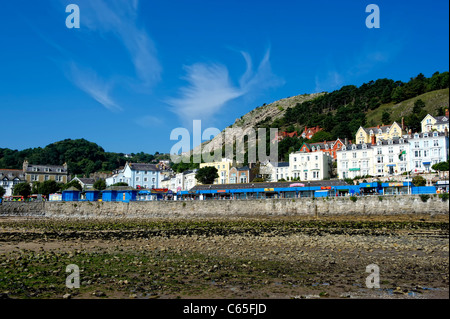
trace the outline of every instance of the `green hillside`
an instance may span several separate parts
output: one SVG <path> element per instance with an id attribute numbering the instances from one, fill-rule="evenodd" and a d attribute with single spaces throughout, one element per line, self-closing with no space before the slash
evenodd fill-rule
<path id="1" fill-rule="evenodd" d="M 413 113 L 414 103 L 420 99 L 425 103 L 425 107 L 423 109 L 426 113 L 435 116 L 443 112 L 446 108 L 449 109 L 449 88 L 428 92 L 418 96 L 396 104 L 394 102 L 383 104 L 375 110 L 369 110 L 366 115 L 366 120 L 367 126 L 375 126 L 379 124 L 389 124 L 387 123 L 382 123 L 382 114 L 387 111 L 390 115 L 391 122 L 396 121 L 400 123 L 402 117 L 407 117 Z"/>

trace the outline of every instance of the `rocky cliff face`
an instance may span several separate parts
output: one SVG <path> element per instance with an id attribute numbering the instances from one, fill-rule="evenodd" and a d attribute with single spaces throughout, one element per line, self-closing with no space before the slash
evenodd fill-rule
<path id="1" fill-rule="evenodd" d="M 253 130 L 257 132 L 256 128 L 263 122 L 266 124 L 271 124 L 275 120 L 283 117 L 287 108 L 295 106 L 296 104 L 311 100 L 325 93 L 317 93 L 313 94 L 304 94 L 279 100 L 272 103 L 263 105 L 236 119 L 235 123 L 227 128 L 235 129 L 235 132 L 240 132 L 241 129 L 244 136 Z M 203 151 L 207 147 L 211 152 L 222 147 L 226 144 L 233 143 L 233 137 L 225 134 L 226 129 L 210 141 L 204 142 L 201 146 Z M 199 146 L 192 151 L 199 151 Z M 265 133 L 269 135 L 269 132 Z"/>

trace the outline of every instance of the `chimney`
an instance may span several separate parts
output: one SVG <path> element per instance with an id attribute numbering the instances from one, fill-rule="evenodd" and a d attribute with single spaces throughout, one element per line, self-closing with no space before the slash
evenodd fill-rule
<path id="1" fill-rule="evenodd" d="M 348 145 L 348 138 L 345 138 L 345 145 Z"/>
<path id="2" fill-rule="evenodd" d="M 377 129 L 381 128 L 380 127 L 380 125 L 377 125 Z"/>
<path id="3" fill-rule="evenodd" d="M 375 135 L 372 135 L 371 137 L 372 141 L 371 139 L 371 144 L 374 145 L 376 144 L 376 139 Z"/>
<path id="4" fill-rule="evenodd" d="M 445 127 L 444 132 L 445 137 L 448 137 L 448 129 L 449 128 Z"/>
<path id="5" fill-rule="evenodd" d="M 404 117 L 402 117 L 401 120 L 401 128 L 403 132 L 404 129 Z"/>
<path id="6" fill-rule="evenodd" d="M 449 117 L 449 109 L 447 109 L 449 108 L 445 109 L 445 115 L 448 119 Z"/>

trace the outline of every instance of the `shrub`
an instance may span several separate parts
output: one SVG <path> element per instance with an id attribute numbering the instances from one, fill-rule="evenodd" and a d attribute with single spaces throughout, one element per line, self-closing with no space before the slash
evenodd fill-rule
<path id="1" fill-rule="evenodd" d="M 449 194 L 447 193 L 441 193 L 443 194 L 439 194 L 439 198 L 443 199 L 442 200 L 442 201 L 446 202 L 444 201 L 448 201 L 449 197 Z"/>
<path id="2" fill-rule="evenodd" d="M 350 200 L 354 202 L 358 201 L 357 200 L 357 197 L 355 196 L 350 196 Z"/>
<path id="3" fill-rule="evenodd" d="M 378 198 L 380 202 L 383 201 L 383 197 L 382 196 L 378 196 Z"/>
<path id="4" fill-rule="evenodd" d="M 420 197 L 423 202 L 427 202 L 430 197 L 428 194 L 421 194 Z"/>

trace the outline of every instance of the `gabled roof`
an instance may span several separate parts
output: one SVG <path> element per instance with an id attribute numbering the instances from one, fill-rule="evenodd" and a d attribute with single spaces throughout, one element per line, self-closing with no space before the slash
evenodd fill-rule
<path id="1" fill-rule="evenodd" d="M 156 164 L 144 163 L 128 163 L 128 164 L 131 169 L 131 170 L 148 171 L 160 171 Z"/>
<path id="2" fill-rule="evenodd" d="M 55 173 L 59 174 L 63 173 L 67 173 L 67 168 L 64 167 L 66 166 L 50 165 L 42 165 L 28 164 L 26 171 L 26 172 L 30 172 L 34 173 L 38 172 L 49 173 Z M 35 168 L 39 170 L 35 171 L 32 169 Z M 45 171 L 45 169 L 49 169 L 49 172 Z M 57 171 L 59 168 L 60 172 Z"/>
<path id="3" fill-rule="evenodd" d="M 77 179 L 82 183 L 86 185 L 87 184 L 93 184 L 95 183 L 95 179 L 91 178 L 75 178 Z"/>
<path id="4" fill-rule="evenodd" d="M 435 125 L 438 124 L 436 125 L 443 124 L 448 124 L 449 122 L 449 121 L 448 117 L 444 116 L 439 116 L 434 118 L 436 119 Z"/>

